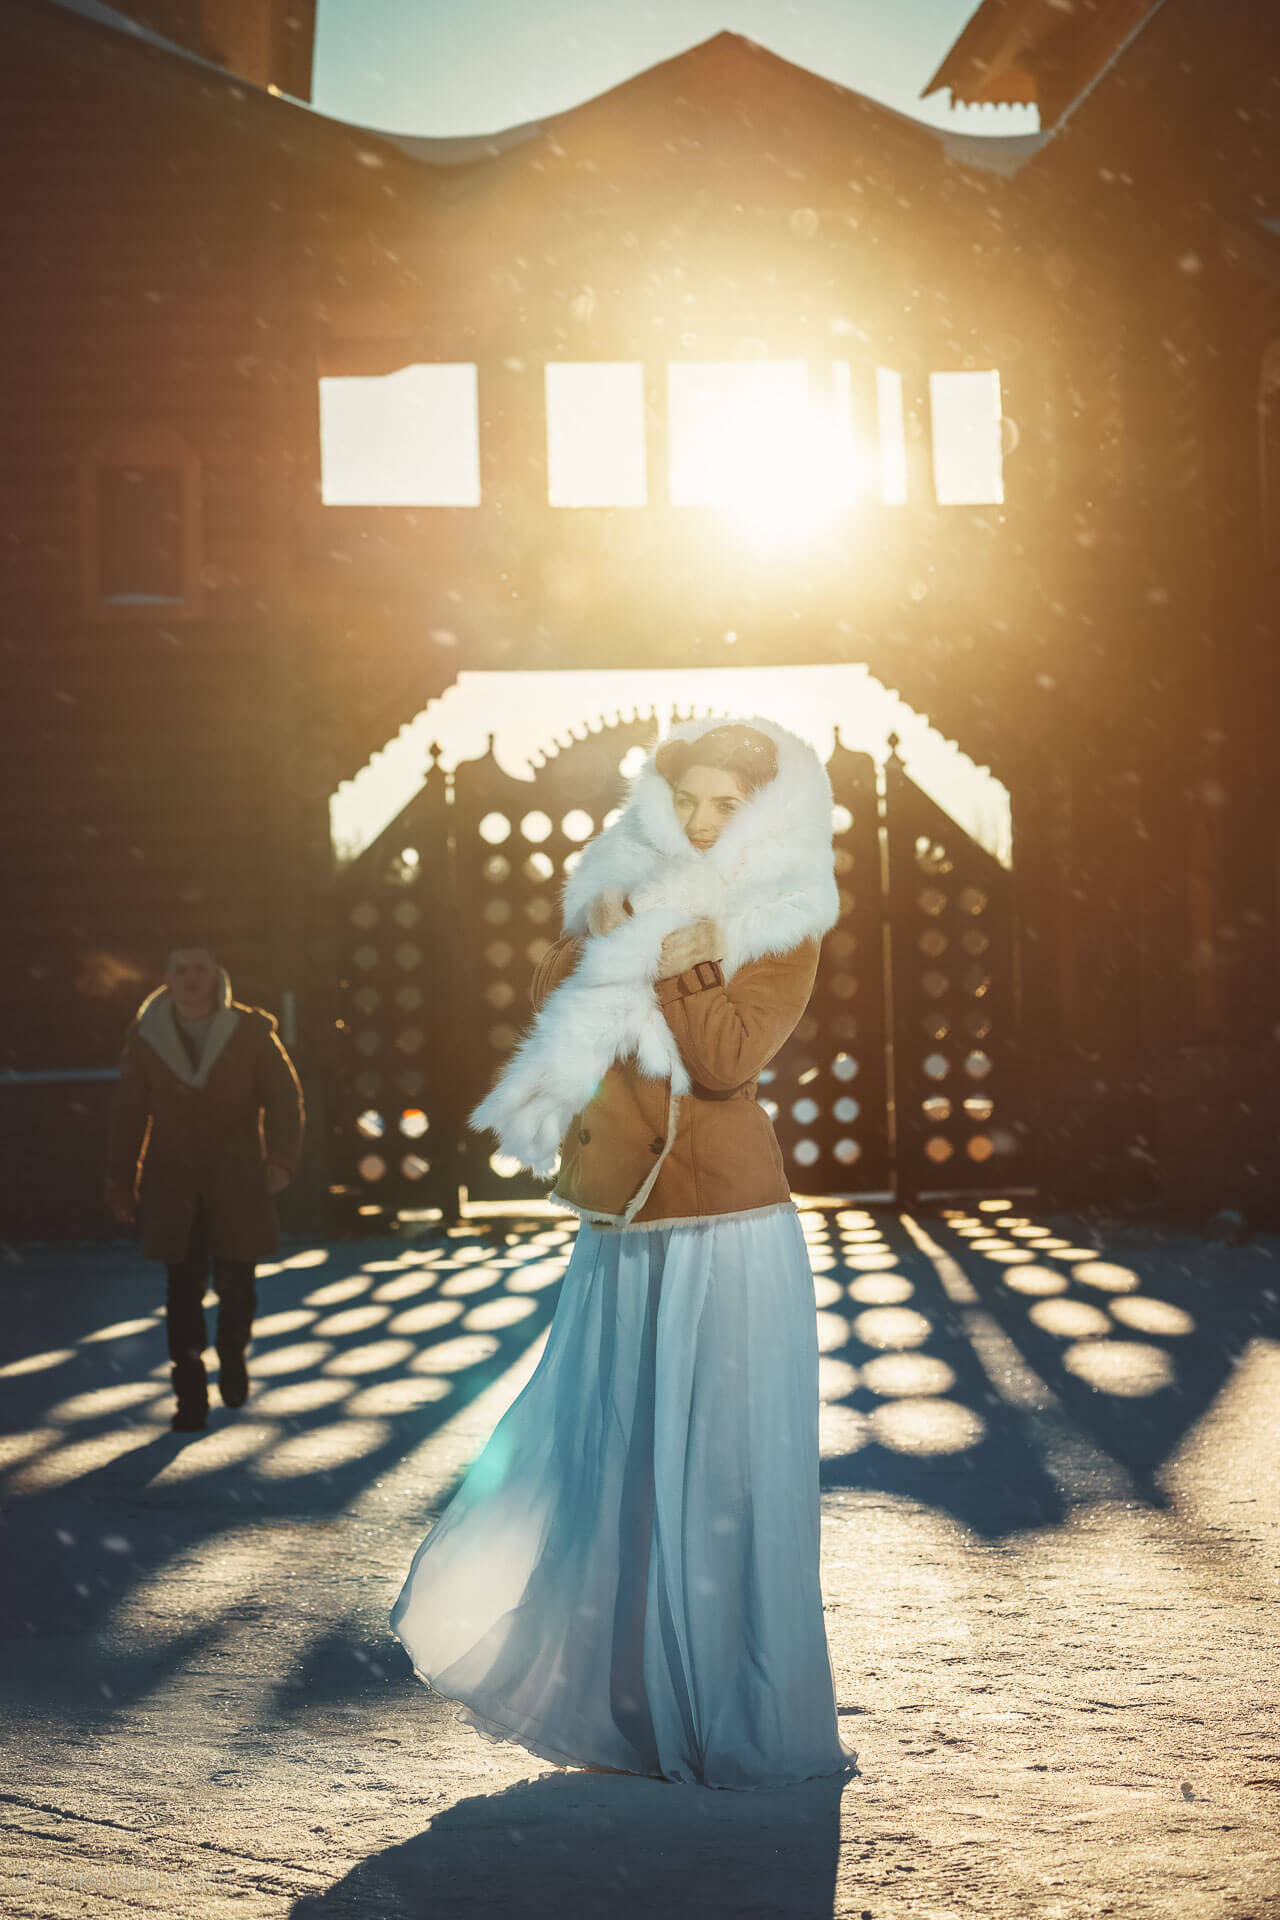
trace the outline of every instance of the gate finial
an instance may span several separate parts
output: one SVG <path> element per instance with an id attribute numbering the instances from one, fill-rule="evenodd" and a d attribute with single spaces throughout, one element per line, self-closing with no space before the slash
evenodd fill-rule
<path id="1" fill-rule="evenodd" d="M 890 750 L 889 761 L 896 762 L 900 767 L 903 763 L 897 750 L 900 744 L 900 737 L 896 731 L 891 731 L 886 738 Z"/>

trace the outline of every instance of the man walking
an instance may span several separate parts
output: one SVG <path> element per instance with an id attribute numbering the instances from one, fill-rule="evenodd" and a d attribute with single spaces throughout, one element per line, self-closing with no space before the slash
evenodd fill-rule
<path id="1" fill-rule="evenodd" d="M 301 1084 L 269 1013 L 232 1001 L 229 978 L 207 945 L 192 944 L 170 951 L 164 985 L 144 1000 L 126 1037 L 109 1130 L 105 1195 L 115 1219 L 126 1225 L 140 1207 L 144 1255 L 167 1265 L 167 1333 L 175 1399 L 174 1430 L 195 1432 L 205 1427 L 208 1404 L 203 1303 L 210 1259 L 219 1303 L 216 1343 L 220 1400 L 229 1408 L 243 1405 L 249 1386 L 245 1357 L 256 1309 L 254 1264 L 276 1252 L 278 1231 L 273 1196 L 282 1191 L 298 1164 L 305 1125 Z"/>

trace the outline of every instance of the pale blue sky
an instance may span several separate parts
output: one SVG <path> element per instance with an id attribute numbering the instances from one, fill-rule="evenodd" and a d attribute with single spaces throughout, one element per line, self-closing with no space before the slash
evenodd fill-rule
<path id="1" fill-rule="evenodd" d="M 790 60 L 912 116 L 962 131 L 1011 136 L 1037 129 L 1035 109 L 949 109 L 942 94 L 921 102 L 918 93 L 975 9 L 978 0 L 650 0 L 650 4 L 627 4 L 627 0 L 319 0 L 314 85 L 314 105 L 330 116 L 392 131 L 440 136 L 487 133 L 569 108 L 725 29 L 743 34 Z"/>

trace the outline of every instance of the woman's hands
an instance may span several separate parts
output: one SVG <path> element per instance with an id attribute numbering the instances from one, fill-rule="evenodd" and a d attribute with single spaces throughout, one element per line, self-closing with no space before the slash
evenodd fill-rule
<path id="1" fill-rule="evenodd" d="M 588 910 L 587 918 L 589 932 L 593 935 L 604 936 L 621 925 L 627 917 L 624 891 L 620 888 L 610 888 L 602 892 L 592 903 Z"/>
<path id="2" fill-rule="evenodd" d="M 703 961 L 720 960 L 724 958 L 725 940 L 719 924 L 713 919 L 703 918 L 670 934 L 662 944 L 659 978 L 668 978 L 685 971 Z"/>
<path id="3" fill-rule="evenodd" d="M 704 960 L 718 960 L 723 958 L 725 947 L 724 935 L 717 921 L 710 918 L 702 918 L 670 934 L 661 948 L 659 977 L 667 978 L 682 972 Z M 624 891 L 618 887 L 604 890 L 592 903 L 587 912 L 588 929 L 592 935 L 604 936 L 623 924 L 628 915 Z"/>

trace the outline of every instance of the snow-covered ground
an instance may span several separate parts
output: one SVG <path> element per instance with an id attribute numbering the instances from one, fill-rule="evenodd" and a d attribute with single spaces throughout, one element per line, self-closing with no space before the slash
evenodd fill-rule
<path id="1" fill-rule="evenodd" d="M 554 1769 L 513 1747 L 487 1746 L 410 1674 L 385 1618 L 414 1548 L 538 1359 L 573 1228 L 543 1215 L 509 1231 L 293 1247 L 262 1273 L 252 1399 L 238 1415 L 215 1408 L 204 1435 L 171 1435 L 157 1275 L 131 1248 L 10 1250 L 2 1387 L 8 1504 L 0 1675 L 4 1912 L 15 1915 L 408 1916 L 871 1916 L 873 1920 L 1077 1920 L 1100 1915 L 1269 1920 L 1280 1911 L 1277 1565 L 1280 1561 L 1280 1237 L 1228 1249 L 1153 1228 L 1003 1209 L 897 1214 L 839 1203 L 806 1205 L 823 1363 L 824 1593 L 842 1728 L 860 1752 L 861 1779 L 745 1795 Z"/>

